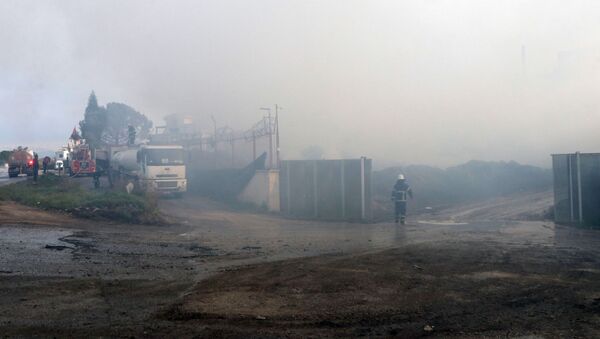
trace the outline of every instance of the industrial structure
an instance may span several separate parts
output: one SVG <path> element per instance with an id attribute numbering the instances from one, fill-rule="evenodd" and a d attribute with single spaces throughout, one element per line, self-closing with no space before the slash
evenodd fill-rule
<path id="1" fill-rule="evenodd" d="M 577 153 L 568 154 L 558 154 L 552 155 L 554 182 L 554 216 L 557 223 L 575 224 L 585 226 L 596 227 L 600 227 L 600 153 Z"/>
<path id="2" fill-rule="evenodd" d="M 367 221 L 371 219 L 371 176 L 372 160 L 367 158 L 331 160 L 281 160 L 279 137 L 279 106 L 275 105 L 273 115 L 270 108 L 260 108 L 267 113 L 247 130 L 234 130 L 226 126 L 219 127 L 215 119 L 211 116 L 212 128 L 203 128 L 192 116 L 172 115 L 165 118 L 165 126 L 157 126 L 157 133 L 151 136 L 151 143 L 164 143 L 182 145 L 189 170 L 189 192 L 202 194 L 223 200 L 238 200 L 272 212 L 281 212 L 289 217 L 329 220 Z"/>
<path id="3" fill-rule="evenodd" d="M 214 116 L 210 116 L 210 121 L 199 122 L 197 118 L 190 116 L 173 114 L 165 117 L 165 125 L 156 127 L 156 134 L 152 135 L 149 142 L 159 144 L 177 144 L 183 146 L 186 154 L 186 161 L 192 168 L 201 170 L 242 169 L 255 160 L 263 153 L 267 154 L 266 165 L 268 169 L 274 169 L 278 167 L 280 157 L 279 146 L 279 128 L 278 113 L 281 108 L 276 104 L 273 115 L 270 108 L 261 108 L 266 114 L 247 130 L 236 130 L 226 125 L 219 125 Z"/>

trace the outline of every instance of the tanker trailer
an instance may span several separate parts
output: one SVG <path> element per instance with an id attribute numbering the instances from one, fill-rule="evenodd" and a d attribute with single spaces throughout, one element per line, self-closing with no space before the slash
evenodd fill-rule
<path id="1" fill-rule="evenodd" d="M 16 177 L 20 174 L 27 174 L 27 176 L 33 176 L 33 166 L 34 158 L 33 151 L 26 148 L 19 147 L 11 152 L 9 156 L 8 163 L 8 173 L 10 178 Z"/>
<path id="2" fill-rule="evenodd" d="M 143 190 L 161 193 L 179 195 L 187 190 L 186 171 L 186 167 L 184 161 L 184 156 L 183 147 L 178 145 L 143 145 L 139 146 L 123 148 L 110 151 L 110 166 L 113 173 L 133 179 Z"/>

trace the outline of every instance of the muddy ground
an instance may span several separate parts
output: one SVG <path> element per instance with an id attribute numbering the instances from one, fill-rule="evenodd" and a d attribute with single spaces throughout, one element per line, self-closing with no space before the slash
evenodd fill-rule
<path id="1" fill-rule="evenodd" d="M 0 335 L 14 336 L 221 337 L 318 337 L 325 336 L 474 337 L 485 336 L 600 337 L 600 233 L 533 221 L 504 221 L 481 214 L 452 212 L 411 218 L 405 227 L 388 224 L 328 223 L 284 219 L 277 216 L 235 211 L 206 199 L 187 197 L 182 200 L 161 200 L 161 209 L 168 214 L 172 224 L 149 226 L 87 221 L 0 201 Z M 461 215 L 460 223 L 447 216 Z"/>
<path id="2" fill-rule="evenodd" d="M 442 337 L 487 336 L 503 337 L 533 335 L 548 337 L 577 337 L 596 338 L 600 336 L 600 272 L 596 255 L 591 252 L 580 252 L 543 246 L 516 246 L 510 249 L 496 243 L 464 242 L 450 248 L 437 243 L 409 245 L 400 248 L 357 255 L 321 257 L 265 264 L 224 273 L 201 282 L 180 303 L 165 313 L 167 319 L 182 320 L 187 328 L 178 329 L 183 336 L 204 327 L 204 336 L 227 335 L 243 337 L 253 335 L 278 337 L 283 336 L 387 336 L 416 337 L 432 334 Z"/>

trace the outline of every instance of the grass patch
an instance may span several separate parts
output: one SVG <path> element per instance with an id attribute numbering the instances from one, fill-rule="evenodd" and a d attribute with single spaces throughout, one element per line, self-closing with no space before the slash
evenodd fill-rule
<path id="1" fill-rule="evenodd" d="M 9 200 L 33 207 L 70 213 L 78 217 L 106 219 L 135 223 L 155 223 L 162 220 L 156 204 L 155 197 L 143 195 L 130 194 L 108 190 L 87 190 L 80 186 L 76 179 L 51 175 L 46 175 L 38 178 L 38 183 L 28 180 L 5 186 L 0 188 L 0 200 Z"/>

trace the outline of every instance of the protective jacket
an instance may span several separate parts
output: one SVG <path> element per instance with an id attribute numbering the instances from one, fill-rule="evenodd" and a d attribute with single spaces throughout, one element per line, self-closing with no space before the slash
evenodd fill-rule
<path id="1" fill-rule="evenodd" d="M 408 184 L 404 181 L 398 181 L 394 186 L 394 188 L 392 192 L 392 199 L 396 202 L 406 202 L 409 195 L 412 199 L 412 190 Z"/>

